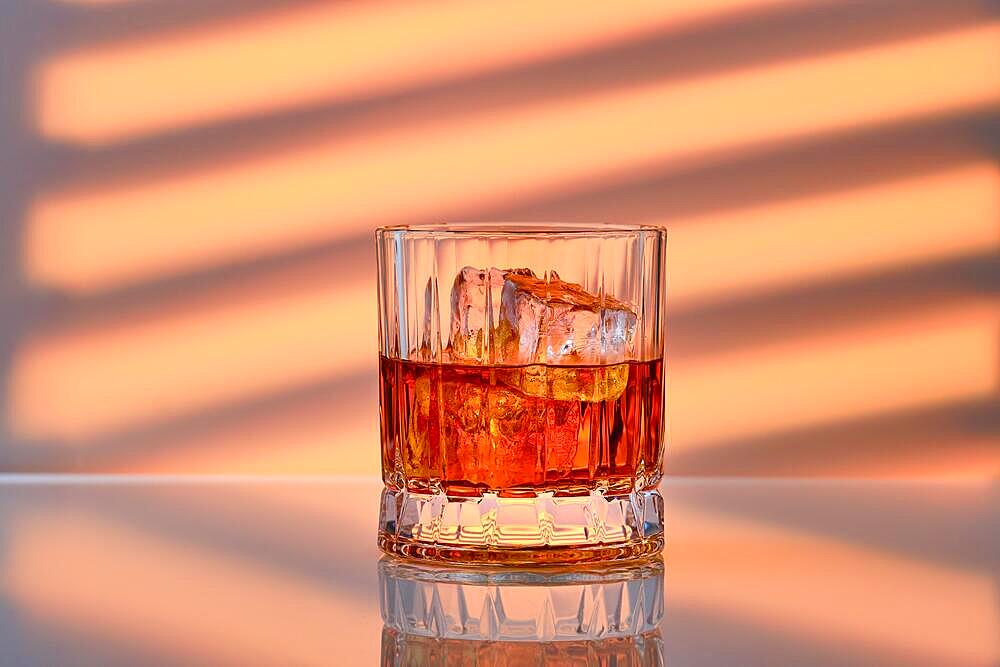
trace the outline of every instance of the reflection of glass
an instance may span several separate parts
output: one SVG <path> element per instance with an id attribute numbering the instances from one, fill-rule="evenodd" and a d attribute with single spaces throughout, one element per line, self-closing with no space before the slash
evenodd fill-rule
<path id="1" fill-rule="evenodd" d="M 380 604 L 383 619 L 382 666 L 411 665 L 550 665 L 605 664 L 622 666 L 661 665 L 663 652 L 659 632 L 663 611 L 663 558 L 615 565 L 530 570 L 485 568 L 457 569 L 418 565 L 384 557 L 379 564 Z"/>
<path id="2" fill-rule="evenodd" d="M 655 488 L 662 474 L 663 434 L 663 345 L 665 230 L 646 226 L 507 223 L 417 226 L 380 229 L 376 234 L 379 270 L 382 466 L 384 483 L 379 542 L 385 551 L 430 559 L 505 563 L 580 562 L 650 555 L 662 547 L 662 500 Z"/>

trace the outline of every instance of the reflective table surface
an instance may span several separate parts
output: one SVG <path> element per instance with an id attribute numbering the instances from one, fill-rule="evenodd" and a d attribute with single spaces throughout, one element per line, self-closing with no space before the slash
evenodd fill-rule
<path id="1" fill-rule="evenodd" d="M 220 665 L 479 665 L 605 664 L 628 665 L 1000 665 L 1000 484 L 993 482 L 908 482 L 670 479 L 663 486 L 667 532 L 663 558 L 633 570 L 509 574 L 411 566 L 380 558 L 375 541 L 379 480 L 363 478 L 286 479 L 66 478 L 6 476 L 0 484 L 0 665 Z"/>

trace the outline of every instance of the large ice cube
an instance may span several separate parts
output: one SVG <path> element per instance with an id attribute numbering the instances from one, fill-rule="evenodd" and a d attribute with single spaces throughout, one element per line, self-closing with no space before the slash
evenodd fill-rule
<path id="1" fill-rule="evenodd" d="M 507 272 L 502 289 L 499 330 L 503 339 L 510 338 L 502 348 L 503 363 L 570 365 L 616 364 L 627 360 L 636 325 L 636 315 L 628 305 L 608 295 L 598 297 L 577 284 L 561 280 L 555 272 L 551 272 L 547 281 L 534 276 Z"/>
<path id="2" fill-rule="evenodd" d="M 450 349 L 452 358 L 458 361 L 477 363 L 488 363 L 492 361 L 489 355 L 490 339 L 497 321 L 505 275 L 533 276 L 529 269 L 501 269 L 495 268 L 483 269 L 467 266 L 460 270 L 454 281 L 451 293 Z"/>
<path id="3" fill-rule="evenodd" d="M 581 418 L 580 402 L 551 403 L 539 398 L 530 397 L 505 387 L 466 382 L 445 382 L 442 388 L 444 406 L 442 427 L 448 479 L 460 479 L 498 489 L 541 484 L 548 475 L 562 476 L 569 473 L 576 455 Z"/>
<path id="4" fill-rule="evenodd" d="M 628 383 L 629 371 L 628 363 L 611 365 L 575 367 L 557 367 L 538 364 L 505 369 L 498 374 L 498 378 L 507 385 L 515 388 L 528 396 L 552 399 L 559 401 L 596 402 L 618 399 L 624 392 Z"/>

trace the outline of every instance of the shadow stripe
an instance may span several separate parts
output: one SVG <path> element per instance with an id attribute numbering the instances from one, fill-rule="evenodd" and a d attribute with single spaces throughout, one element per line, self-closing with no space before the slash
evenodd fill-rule
<path id="1" fill-rule="evenodd" d="M 325 406 L 331 414 L 344 416 L 354 413 L 366 413 L 368 407 L 377 405 L 378 393 L 376 372 L 348 375 L 287 390 L 260 394 L 218 407 L 193 411 L 184 415 L 168 416 L 156 421 L 106 434 L 96 439 L 70 444 L 40 441 L 23 441 L 6 448 L 0 447 L 0 470 L 10 473 L 49 472 L 100 472 L 123 457 L 134 458 L 169 447 L 171 451 L 178 451 L 178 442 L 186 438 L 203 438 L 257 419 L 292 414 L 301 409 L 313 410 Z"/>
<path id="2" fill-rule="evenodd" d="M 695 451 L 671 453 L 668 445 L 665 468 L 671 476 L 713 475 L 743 477 L 863 477 L 866 466 L 892 460 L 938 455 L 945 451 L 951 456 L 959 456 L 964 451 L 975 454 L 992 452 L 1000 466 L 1000 450 L 984 446 L 981 440 L 989 437 L 1000 438 L 1000 395 L 827 423 L 749 438 L 736 438 L 700 447 Z M 963 440 L 980 442 L 965 445 Z M 949 443 L 944 451 L 941 443 Z"/>
<path id="3" fill-rule="evenodd" d="M 544 220 L 631 222 L 653 219 L 678 219 L 708 212 L 723 211 L 823 192 L 848 191 L 856 187 L 943 170 L 996 154 L 996 131 L 999 109 L 990 108 L 942 117 L 916 119 L 905 123 L 884 124 L 765 147 L 748 154 L 722 158 L 687 168 L 672 163 L 651 167 L 629 178 L 611 179 L 604 188 L 571 189 L 516 206 L 460 210 L 436 216 L 445 219 L 480 220 Z M 28 300 L 33 304 L 20 324 L 25 329 L 66 326 L 73 323 L 97 321 L 131 311 L 152 312 L 170 302 L 179 301 L 210 290 L 245 286 L 248 282 L 268 283 L 288 271 L 314 272 L 329 279 L 331 286 L 373 277 L 374 240 L 369 232 L 329 241 L 128 286 L 91 297 L 73 297 L 53 291 L 36 290 Z M 397 223 L 413 223 L 426 221 L 401 217 Z"/>
<path id="4" fill-rule="evenodd" d="M 353 136 L 363 132 L 375 133 L 400 126 L 400 119 L 411 125 L 472 113 L 579 95 L 648 82 L 681 80 L 723 71 L 894 41 L 980 23 L 997 14 L 997 4 L 980 0 L 958 0 L 946 4 L 931 0 L 893 0 L 873 3 L 833 3 L 819 6 L 750 11 L 676 31 L 671 29 L 652 36 L 537 63 L 340 102 L 307 104 L 287 111 L 230 118 L 222 122 L 149 136 L 98 150 L 51 144 L 43 151 L 45 179 L 55 186 L 96 184 L 111 181 L 132 182 L 138 165 L 143 166 L 143 178 L 160 173 L 191 169 L 264 151 L 311 143 L 317 134 Z"/>

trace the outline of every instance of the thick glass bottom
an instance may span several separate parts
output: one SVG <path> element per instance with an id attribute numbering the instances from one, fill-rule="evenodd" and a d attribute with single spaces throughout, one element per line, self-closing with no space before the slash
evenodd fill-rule
<path id="1" fill-rule="evenodd" d="M 653 490 L 618 496 L 608 496 L 596 490 L 585 496 L 559 497 L 544 492 L 533 498 L 509 498 L 490 493 L 477 497 L 456 497 L 443 494 L 423 494 L 385 489 L 382 493 L 378 542 L 380 548 L 387 553 L 436 562 L 526 564 L 579 563 L 642 558 L 658 553 L 663 547 L 663 501 L 658 491 Z"/>

